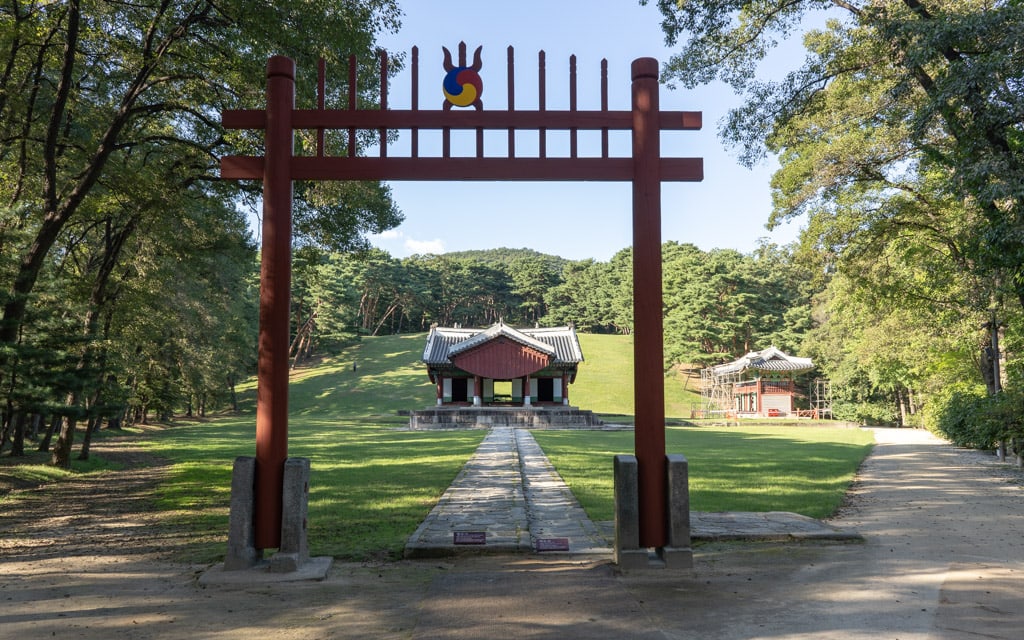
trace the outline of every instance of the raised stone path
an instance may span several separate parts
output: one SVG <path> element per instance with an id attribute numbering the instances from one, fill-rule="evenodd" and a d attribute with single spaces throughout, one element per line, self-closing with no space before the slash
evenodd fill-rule
<path id="1" fill-rule="evenodd" d="M 603 553 L 609 551 L 609 544 L 590 520 L 527 430 L 495 426 L 489 433 L 426 519 L 406 543 L 406 557 L 423 557 L 464 552 L 529 552 L 553 539 L 567 539 L 570 553 Z M 482 542 L 477 534 L 485 535 Z"/>
<path id="2" fill-rule="evenodd" d="M 494 427 L 424 521 L 406 543 L 405 556 L 411 558 L 473 553 L 543 552 L 569 554 L 610 554 L 613 537 L 612 523 L 592 522 L 527 429 L 508 427 Z M 837 528 L 811 518 L 790 513 L 709 513 L 691 512 L 691 535 L 694 540 L 738 539 L 860 539 L 856 532 Z"/>

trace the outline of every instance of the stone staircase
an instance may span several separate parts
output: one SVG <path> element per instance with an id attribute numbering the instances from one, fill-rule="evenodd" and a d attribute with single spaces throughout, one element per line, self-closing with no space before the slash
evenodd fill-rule
<path id="1" fill-rule="evenodd" d="M 542 405 L 530 407 L 439 407 L 409 412 L 409 428 L 414 430 L 507 427 L 513 427 L 537 429 L 588 429 L 601 428 L 605 423 L 591 411 L 570 406 L 558 405 L 553 406 Z"/>

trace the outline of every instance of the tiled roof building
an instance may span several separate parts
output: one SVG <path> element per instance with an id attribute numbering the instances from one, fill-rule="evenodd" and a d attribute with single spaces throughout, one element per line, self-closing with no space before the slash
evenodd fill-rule
<path id="1" fill-rule="evenodd" d="M 752 352 L 732 362 L 711 367 L 709 380 L 721 389 L 731 388 L 732 410 L 736 415 L 772 417 L 798 415 L 794 400 L 797 392 L 792 375 L 813 370 L 814 365 L 811 359 L 791 356 L 773 346 L 765 350 Z"/>
<path id="2" fill-rule="evenodd" d="M 511 381 L 511 403 L 528 405 L 538 403 L 568 404 L 568 385 L 575 380 L 578 366 L 584 359 L 575 330 L 572 326 L 525 329 L 518 329 L 499 322 L 486 329 L 473 329 L 433 326 L 428 336 L 422 359 L 427 366 L 430 379 L 437 387 L 437 405 L 471 403 L 476 406 L 495 403 L 494 381 Z"/>

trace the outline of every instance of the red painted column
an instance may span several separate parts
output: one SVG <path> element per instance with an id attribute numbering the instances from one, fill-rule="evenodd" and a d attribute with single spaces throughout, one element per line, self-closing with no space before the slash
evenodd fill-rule
<path id="1" fill-rule="evenodd" d="M 667 541 L 667 475 L 665 451 L 662 300 L 660 136 L 659 111 L 658 63 L 654 58 L 639 58 L 632 63 L 633 158 L 634 164 L 633 193 L 634 366 L 635 430 L 635 453 L 638 463 L 639 503 L 640 515 L 639 530 L 641 547 L 664 547 Z"/>
<path id="2" fill-rule="evenodd" d="M 294 108 L 295 63 L 287 57 L 275 56 L 267 61 L 267 98 L 263 194 L 262 251 L 259 320 L 256 437 L 255 546 L 260 549 L 280 548 L 283 470 L 287 454 L 288 422 L 288 401 L 292 187 L 290 165 L 293 149 L 292 112 Z"/>

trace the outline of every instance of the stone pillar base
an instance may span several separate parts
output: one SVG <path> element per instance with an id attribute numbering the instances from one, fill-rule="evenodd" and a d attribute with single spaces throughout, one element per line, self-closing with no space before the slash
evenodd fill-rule
<path id="1" fill-rule="evenodd" d="M 255 474 L 256 459 L 250 456 L 240 456 L 235 459 L 233 468 L 229 520 L 228 545 L 224 566 L 225 571 L 241 570 L 251 568 L 262 560 L 262 550 L 255 548 L 254 520 Z"/>
<path id="2" fill-rule="evenodd" d="M 282 502 L 281 545 L 277 552 L 270 560 L 270 571 L 278 573 L 285 573 L 295 571 L 309 559 L 307 540 L 307 526 L 310 462 L 308 458 L 287 458 L 284 464 Z"/>
<path id="3" fill-rule="evenodd" d="M 251 569 L 267 569 L 271 572 L 286 574 L 296 572 L 309 573 L 303 570 L 312 562 L 318 569 L 319 579 L 325 577 L 331 563 L 331 558 L 310 558 L 308 553 L 307 526 L 310 463 L 308 458 L 288 458 L 284 464 L 281 535 L 281 546 L 268 562 L 263 561 L 263 550 L 255 547 L 254 523 L 255 499 L 255 457 L 238 457 L 235 461 L 232 480 L 232 492 L 229 522 L 228 548 L 223 568 L 224 572 Z"/>
<path id="4" fill-rule="evenodd" d="M 615 562 L 623 570 L 633 570 L 659 568 L 679 570 L 692 568 L 693 564 L 690 540 L 690 524 L 688 482 L 688 464 L 684 456 L 670 453 L 667 457 L 668 513 L 669 522 L 665 523 L 668 534 L 668 545 L 652 550 L 639 547 L 639 493 L 638 462 L 634 455 L 618 455 L 614 457 L 615 536 L 613 553 Z"/>

